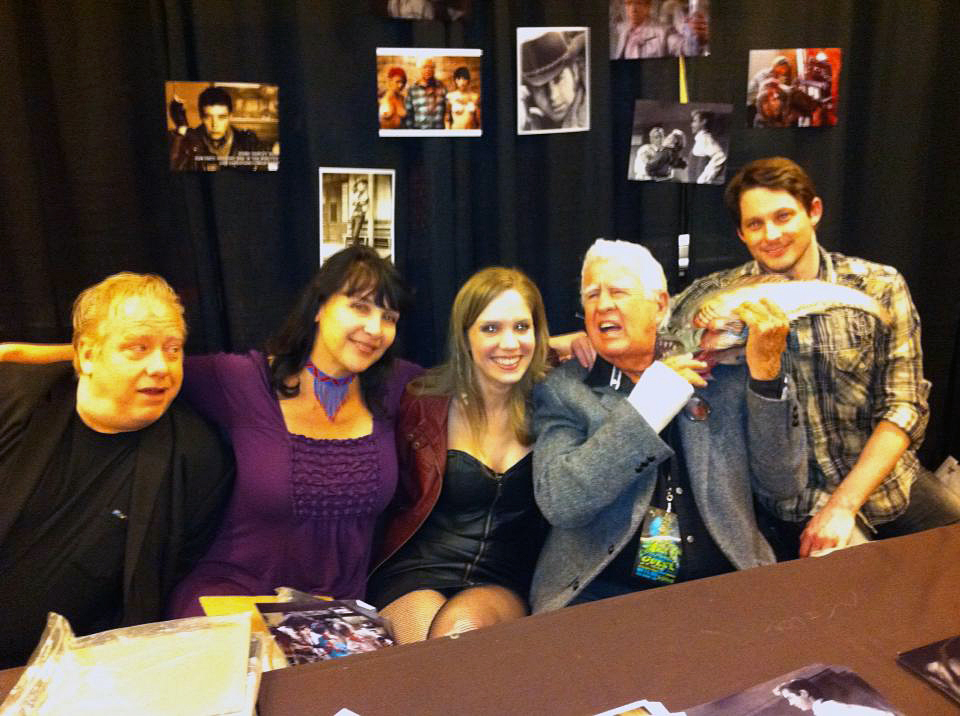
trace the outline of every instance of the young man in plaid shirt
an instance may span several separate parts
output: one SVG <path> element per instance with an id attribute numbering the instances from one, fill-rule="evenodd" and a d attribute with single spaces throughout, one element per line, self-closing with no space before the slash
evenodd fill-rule
<path id="1" fill-rule="evenodd" d="M 772 273 L 799 280 L 819 279 L 856 288 L 880 301 L 892 318 L 890 326 L 857 309 L 840 309 L 799 319 L 792 324 L 784 361 L 805 414 L 810 463 L 807 487 L 798 497 L 765 505 L 772 512 L 771 527 L 781 539 L 781 557 L 808 556 L 821 550 L 848 545 L 859 527 L 878 537 L 896 536 L 960 521 L 960 501 L 919 464 L 915 452 L 922 441 L 929 414 L 927 399 L 931 383 L 923 378 L 919 318 L 902 275 L 891 267 L 823 250 L 814 233 L 824 208 L 811 180 L 802 168 L 786 158 L 767 158 L 748 163 L 730 182 L 724 195 L 740 237 L 755 260 L 746 264 L 699 279 L 673 301 L 676 307 L 745 275 Z"/>

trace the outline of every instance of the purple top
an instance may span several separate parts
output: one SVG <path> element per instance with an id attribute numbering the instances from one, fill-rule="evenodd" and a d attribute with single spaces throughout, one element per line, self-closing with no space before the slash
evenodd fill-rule
<path id="1" fill-rule="evenodd" d="M 195 409 L 219 425 L 233 443 L 237 466 L 236 483 L 221 529 L 207 554 L 173 592 L 167 614 L 172 618 L 203 614 L 197 598 L 202 595 L 267 595 L 280 585 L 339 598 L 363 598 L 376 520 L 394 495 L 397 473 L 394 428 L 396 411 L 404 385 L 421 371 L 415 364 L 397 360 L 387 384 L 386 419 L 374 418 L 372 434 L 354 439 L 315 439 L 288 433 L 276 395 L 270 389 L 265 355 L 252 351 L 245 355 L 219 354 L 186 358 L 183 392 Z"/>

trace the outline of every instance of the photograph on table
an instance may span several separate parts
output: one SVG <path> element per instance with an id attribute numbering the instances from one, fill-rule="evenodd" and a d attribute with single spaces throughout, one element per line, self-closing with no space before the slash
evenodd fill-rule
<path id="1" fill-rule="evenodd" d="M 374 248 L 383 257 L 394 261 L 395 199 L 394 183 L 395 171 L 391 169 L 319 167 L 319 178 L 320 233 L 319 240 L 321 265 L 330 256 L 346 247 L 361 244 Z"/>
<path id="2" fill-rule="evenodd" d="M 471 0 L 372 0 L 373 13 L 396 19 L 454 21 L 470 18 Z"/>
<path id="3" fill-rule="evenodd" d="M 960 636 L 954 636 L 899 654 L 897 660 L 900 664 L 960 703 Z"/>
<path id="4" fill-rule="evenodd" d="M 518 134 L 535 134 L 586 131 L 590 130 L 589 27 L 518 27 L 517 35 Z"/>
<path id="5" fill-rule="evenodd" d="M 595 714 L 595 716 L 671 716 L 671 714 L 661 702 L 645 700 L 638 700 L 622 706 Z"/>
<path id="6" fill-rule="evenodd" d="M 609 0 L 610 59 L 642 59 L 675 56 L 705 56 L 710 54 L 710 0 Z"/>
<path id="7" fill-rule="evenodd" d="M 259 604 L 258 609 L 272 637 L 291 665 L 301 664 L 344 657 L 352 654 L 373 651 L 383 647 L 393 645 L 394 641 L 387 624 L 372 607 L 356 600 L 325 601 L 315 600 L 298 600 L 294 602 Z"/>
<path id="8" fill-rule="evenodd" d="M 839 100 L 839 87 L 842 52 L 840 48 L 752 49 L 749 54 L 746 101 L 748 127 L 764 128 L 773 127 L 819 127 L 836 125 Z"/>
<path id="9" fill-rule="evenodd" d="M 377 48 L 377 101 L 379 137 L 437 136 L 460 137 L 479 137 L 482 133 L 482 51 L 478 49 L 396 48 Z"/>
<path id="10" fill-rule="evenodd" d="M 277 171 L 279 166 L 279 127 L 278 86 L 258 83 L 168 81 L 164 84 L 170 163 L 171 171 L 216 171 L 226 168 L 254 171 Z"/>
<path id="11" fill-rule="evenodd" d="M 709 184 L 721 185 L 724 181 L 729 142 L 729 122 L 733 105 L 720 103 L 681 103 L 650 100 L 636 100 L 628 163 L 627 178 L 631 180 Z"/>
<path id="12" fill-rule="evenodd" d="M 812 664 L 723 698 L 685 710 L 686 716 L 728 716 L 732 714 L 753 714 L 767 716 L 796 716 L 800 711 L 815 714 L 847 714 L 861 716 L 904 716 L 860 676 L 845 667 Z"/>

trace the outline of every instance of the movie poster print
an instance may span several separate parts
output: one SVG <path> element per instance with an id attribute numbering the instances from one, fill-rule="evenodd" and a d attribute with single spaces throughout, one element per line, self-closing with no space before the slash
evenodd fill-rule
<path id="1" fill-rule="evenodd" d="M 842 52 L 840 48 L 793 48 L 781 49 L 751 50 L 749 54 L 746 100 L 748 127 L 816 127 L 836 125 L 839 102 L 839 86 Z"/>
<path id="2" fill-rule="evenodd" d="M 320 264 L 337 251 L 352 245 L 361 244 L 372 247 L 384 258 L 394 261 L 395 197 L 394 185 L 395 173 L 393 169 L 319 167 L 320 202 Z"/>
<path id="3" fill-rule="evenodd" d="M 720 185 L 724 183 L 730 133 L 729 126 L 732 105 L 719 103 L 678 103 L 649 100 L 636 100 L 633 126 L 628 164 L 628 179 L 639 181 L 656 181 Z"/>
<path id="4" fill-rule="evenodd" d="M 374 13 L 397 19 L 450 21 L 455 21 L 469 18 L 471 7 L 471 0 L 373 0 Z"/>
<path id="5" fill-rule="evenodd" d="M 589 131 L 590 124 L 589 27 L 518 27 L 517 34 L 518 135 Z"/>
<path id="6" fill-rule="evenodd" d="M 866 716 L 904 716 L 859 675 L 844 667 L 812 664 L 718 700 L 686 709 L 685 716 L 729 716 L 733 714 L 754 714 L 766 716 L 795 716 L 801 713 L 826 714 L 855 714 Z"/>
<path id="7" fill-rule="evenodd" d="M 710 54 L 710 0 L 609 0 L 610 36 L 610 59 L 642 59 L 675 56 L 706 56 Z"/>
<path id="8" fill-rule="evenodd" d="M 482 133 L 482 51 L 477 49 L 391 48 L 377 48 L 377 106 L 380 137 L 440 136 L 457 137 L 479 137 Z"/>
<path id="9" fill-rule="evenodd" d="M 216 171 L 226 168 L 254 171 L 277 171 L 279 164 L 279 127 L 278 86 L 256 83 L 168 81 L 165 85 L 165 101 L 171 171 Z"/>

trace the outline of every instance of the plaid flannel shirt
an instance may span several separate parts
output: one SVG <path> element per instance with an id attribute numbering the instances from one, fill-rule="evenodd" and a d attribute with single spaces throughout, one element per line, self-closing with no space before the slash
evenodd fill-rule
<path id="1" fill-rule="evenodd" d="M 928 398 L 931 383 L 923 378 L 919 317 L 903 277 L 894 268 L 836 253 L 828 253 L 818 246 L 820 257 L 819 279 L 855 288 L 876 298 L 889 311 L 892 322 L 888 328 L 873 316 L 855 309 L 834 309 L 827 314 L 804 317 L 792 323 L 783 362 L 794 382 L 798 401 L 804 410 L 810 455 L 808 486 L 798 497 L 768 505 L 782 520 L 801 521 L 820 510 L 856 462 L 879 420 L 886 420 L 901 428 L 910 437 L 910 446 L 861 508 L 862 516 L 875 525 L 893 520 L 907 508 L 911 486 L 922 468 L 914 452 L 921 444 L 929 417 Z M 739 276 L 760 274 L 756 261 L 699 279 L 673 300 L 675 306 L 723 286 Z"/>
<path id="2" fill-rule="evenodd" d="M 442 83 L 434 79 L 427 84 L 417 82 L 410 87 L 405 101 L 407 114 L 405 119 L 408 127 L 416 129 L 444 129 L 444 118 L 446 102 L 446 89 Z"/>

